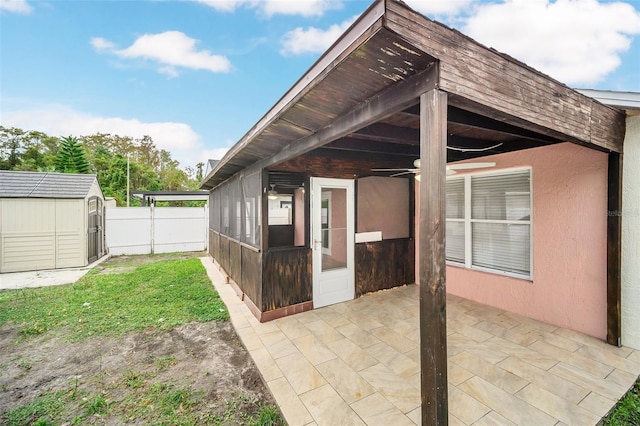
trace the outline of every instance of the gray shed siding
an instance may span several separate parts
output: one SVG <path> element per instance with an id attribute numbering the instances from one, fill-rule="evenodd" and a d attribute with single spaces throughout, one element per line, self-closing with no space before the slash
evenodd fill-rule
<path id="1" fill-rule="evenodd" d="M 94 175 L 65 175 L 54 173 L 0 172 L 0 273 L 87 266 L 88 262 L 87 232 L 88 226 L 88 199 L 94 196 L 104 198 Z"/>

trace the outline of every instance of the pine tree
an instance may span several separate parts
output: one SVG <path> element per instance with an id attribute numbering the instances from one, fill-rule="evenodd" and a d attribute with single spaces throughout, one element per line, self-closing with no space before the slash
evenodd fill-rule
<path id="1" fill-rule="evenodd" d="M 89 173 L 89 165 L 86 159 L 84 151 L 77 138 L 69 136 L 70 137 L 62 138 L 56 159 L 55 165 L 56 171 L 64 173 L 76 173 L 85 174 Z"/>

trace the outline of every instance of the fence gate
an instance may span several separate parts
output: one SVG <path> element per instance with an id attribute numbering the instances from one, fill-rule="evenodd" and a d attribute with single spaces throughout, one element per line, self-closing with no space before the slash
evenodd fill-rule
<path id="1" fill-rule="evenodd" d="M 208 229 L 209 217 L 207 207 L 124 207 L 106 208 L 105 213 L 106 244 L 111 256 L 175 252 L 206 251 L 208 246 Z"/>
<path id="2" fill-rule="evenodd" d="M 102 201 L 99 197 L 91 197 L 88 201 L 88 262 L 91 263 L 104 255 L 104 235 L 102 225 L 103 210 Z"/>

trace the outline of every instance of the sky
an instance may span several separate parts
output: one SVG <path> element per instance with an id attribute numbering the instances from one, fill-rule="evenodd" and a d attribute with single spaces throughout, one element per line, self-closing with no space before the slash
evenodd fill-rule
<path id="1" fill-rule="evenodd" d="M 159 148 L 168 150 L 183 168 L 219 158 L 255 124 L 370 4 L 372 0 L 31 0 L 0 0 L 0 126 L 42 131 L 53 136 L 88 135 L 100 132 L 140 138 L 149 134 Z M 574 88 L 640 92 L 640 0 L 405 0 L 410 7 L 468 35 L 487 46 L 506 53 Z"/>

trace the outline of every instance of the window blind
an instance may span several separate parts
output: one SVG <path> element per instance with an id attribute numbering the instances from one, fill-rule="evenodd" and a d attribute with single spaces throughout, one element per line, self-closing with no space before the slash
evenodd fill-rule
<path id="1" fill-rule="evenodd" d="M 446 185 L 446 256 L 448 261 L 462 263 L 467 266 L 485 268 L 520 275 L 531 276 L 531 177 L 530 170 L 519 170 L 511 173 L 468 175 L 448 179 Z M 464 188 L 471 189 L 466 193 Z"/>
<path id="2" fill-rule="evenodd" d="M 465 215 L 465 181 L 461 178 L 447 180 L 446 185 L 446 256 L 447 260 L 463 263 L 465 262 L 465 225 L 464 221 Z"/>
<path id="3" fill-rule="evenodd" d="M 472 265 L 525 275 L 530 275 L 530 219 L 531 211 L 530 170 L 506 174 L 471 176 Z"/>

